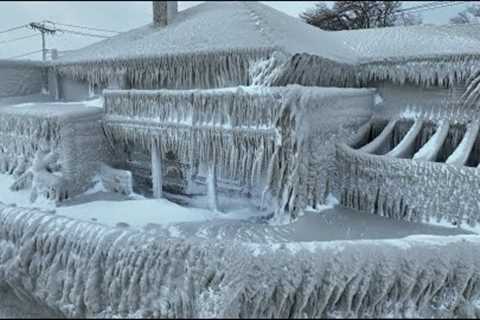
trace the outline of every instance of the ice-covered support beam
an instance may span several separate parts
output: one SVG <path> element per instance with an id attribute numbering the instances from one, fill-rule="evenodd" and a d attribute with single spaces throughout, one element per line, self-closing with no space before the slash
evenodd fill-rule
<path id="1" fill-rule="evenodd" d="M 461 142 L 452 154 L 447 158 L 446 163 L 454 165 L 461 166 L 465 165 L 476 142 L 478 137 L 480 126 L 480 121 L 474 121 L 467 125 L 467 130 L 464 137 Z"/>
<path id="2" fill-rule="evenodd" d="M 447 137 L 449 130 L 450 126 L 448 121 L 442 121 L 439 125 L 435 133 L 428 141 L 412 158 L 416 160 L 431 161 L 435 161 L 436 160 L 443 145 Z"/>
<path id="3" fill-rule="evenodd" d="M 151 146 L 152 173 L 153 193 L 153 197 L 158 199 L 163 197 L 163 190 L 162 192 L 163 184 L 162 161 L 160 146 L 159 140 L 158 142 L 157 139 L 152 139 Z"/>
<path id="4" fill-rule="evenodd" d="M 210 150 L 210 157 L 208 165 L 207 188 L 208 203 L 209 209 L 216 212 L 219 211 L 218 203 L 217 188 L 217 161 L 216 150 L 212 147 Z"/>
<path id="5" fill-rule="evenodd" d="M 375 139 L 366 145 L 359 149 L 361 151 L 367 153 L 372 153 L 377 154 L 387 152 L 389 147 L 392 134 L 397 123 L 397 119 L 391 119 L 380 135 L 375 138 Z"/>
<path id="6" fill-rule="evenodd" d="M 422 129 L 424 122 L 421 120 L 416 120 L 405 136 L 397 146 L 392 150 L 386 154 L 386 156 L 398 158 L 410 158 L 414 155 L 416 145 L 416 141 Z"/>

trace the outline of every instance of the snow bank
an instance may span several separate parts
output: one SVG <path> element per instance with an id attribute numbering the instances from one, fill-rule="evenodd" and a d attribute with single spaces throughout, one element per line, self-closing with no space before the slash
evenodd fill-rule
<path id="1" fill-rule="evenodd" d="M 46 214 L 37 211 L 0 205 L 0 283 L 52 310 L 68 317 L 242 317 L 288 318 L 310 317 L 478 317 L 480 312 L 478 304 L 480 293 L 480 256 L 471 253 L 479 250 L 480 240 L 479 236 L 457 236 L 449 237 L 417 236 L 396 240 L 344 241 L 281 244 L 275 245 L 247 244 L 236 242 L 226 244 L 215 241 L 169 239 L 121 228 L 115 229 Z"/>

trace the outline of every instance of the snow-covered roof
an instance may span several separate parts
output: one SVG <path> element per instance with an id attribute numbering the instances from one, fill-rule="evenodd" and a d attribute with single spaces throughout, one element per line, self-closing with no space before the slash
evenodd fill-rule
<path id="1" fill-rule="evenodd" d="M 278 48 L 288 53 L 307 53 L 317 55 L 334 61 L 351 63 L 356 62 L 356 55 L 354 51 L 337 40 L 335 33 L 323 31 L 304 22 L 258 2 L 228 1 L 224 2 L 207 2 L 180 12 L 172 22 L 165 27 L 155 27 L 152 23 L 69 53 L 60 58 L 57 63 L 63 64 L 116 59 L 126 59 L 134 57 L 145 57 L 203 52 L 222 51 L 233 49 Z"/>
<path id="2" fill-rule="evenodd" d="M 449 56 L 472 55 L 480 55 L 480 24 L 472 24 L 470 25 L 450 25 L 436 26 L 428 25 L 408 26 L 367 29 L 343 31 L 334 32 L 334 37 L 340 42 L 357 52 L 362 62 L 368 62 L 386 60 L 405 60 Z"/>

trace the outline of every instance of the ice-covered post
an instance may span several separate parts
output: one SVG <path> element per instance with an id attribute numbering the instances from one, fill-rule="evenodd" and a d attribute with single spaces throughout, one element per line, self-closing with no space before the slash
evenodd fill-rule
<path id="1" fill-rule="evenodd" d="M 210 148 L 208 168 L 207 184 L 207 188 L 208 204 L 210 210 L 217 212 L 218 210 L 217 188 L 216 165 L 216 152 L 212 142 L 212 144 Z"/>
<path id="2" fill-rule="evenodd" d="M 152 167 L 152 171 L 153 193 L 153 197 L 158 199 L 163 197 L 162 194 L 163 181 L 161 160 L 160 143 L 156 139 L 152 139 L 151 151 Z"/>

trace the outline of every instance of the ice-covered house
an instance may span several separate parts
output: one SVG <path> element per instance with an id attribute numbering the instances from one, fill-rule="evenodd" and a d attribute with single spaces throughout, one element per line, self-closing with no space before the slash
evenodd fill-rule
<path id="1" fill-rule="evenodd" d="M 154 2 L 154 23 L 66 55 L 53 63 L 48 72 L 50 93 L 62 100 L 81 100 L 104 91 L 105 105 L 104 128 L 114 154 L 111 166 L 132 171 L 135 188 L 157 192 L 160 184 L 170 191 L 192 194 L 207 192 L 209 177 L 215 176 L 215 187 L 221 191 L 241 194 L 258 202 L 279 200 L 278 206 L 293 212 L 307 203 L 319 204 L 334 187 L 326 169 L 333 168 L 333 135 L 349 136 L 370 117 L 373 91 L 364 89 L 352 89 L 285 87 L 288 81 L 272 78 L 272 71 L 286 63 L 296 54 L 308 53 L 333 68 L 322 75 L 321 84 L 338 83 L 333 74 L 355 61 L 354 51 L 335 40 L 333 36 L 259 3 L 241 2 L 210 2 L 176 13 L 176 2 Z M 330 148 L 328 156 L 316 150 Z M 157 170 L 163 175 L 152 180 Z"/>
<path id="2" fill-rule="evenodd" d="M 101 120 L 104 135 L 102 159 L 93 159 L 94 167 L 105 173 L 114 188 L 128 190 L 129 172 L 133 175 L 134 189 L 158 196 L 165 190 L 187 194 L 210 193 L 214 201 L 216 191 L 241 195 L 259 204 L 294 213 L 308 205 L 315 206 L 332 193 L 345 205 L 409 219 L 438 208 L 438 201 L 432 201 L 432 193 L 425 192 L 425 181 L 416 181 L 422 192 L 390 198 L 382 193 L 406 185 L 405 175 L 417 176 L 411 172 L 394 174 L 388 187 L 381 186 L 382 175 L 361 176 L 364 160 L 352 161 L 365 155 L 387 167 L 395 166 L 398 157 L 402 168 L 438 167 L 435 162 L 461 162 L 472 165 L 478 161 L 478 135 L 475 124 L 467 124 L 477 114 L 475 108 L 462 107 L 476 100 L 475 80 L 464 95 L 466 84 L 477 73 L 480 42 L 473 26 L 461 28 L 423 26 L 335 32 L 325 32 L 257 2 L 207 2 L 180 12 L 175 1 L 153 2 L 153 23 L 64 55 L 47 66 L 22 66 L 36 71 L 43 83 L 30 86 L 38 89 L 47 88 L 52 98 L 67 102 L 83 100 L 98 95 L 104 96 L 104 111 Z M 470 191 L 461 193 L 461 198 L 474 199 L 460 210 L 468 215 L 478 209 L 477 196 Z M 460 168 L 439 164 L 438 171 L 446 170 L 463 182 Z M 469 183 L 476 183 L 477 171 L 467 172 Z M 123 171 L 106 170 L 101 161 Z M 357 182 L 366 180 L 368 195 Z M 448 207 L 460 198 L 452 198 L 452 202 L 444 201 Z M 430 183 L 430 173 L 421 174 Z M 444 177 L 433 184 L 442 185 Z M 12 73 L 18 78 L 25 73 Z"/>

